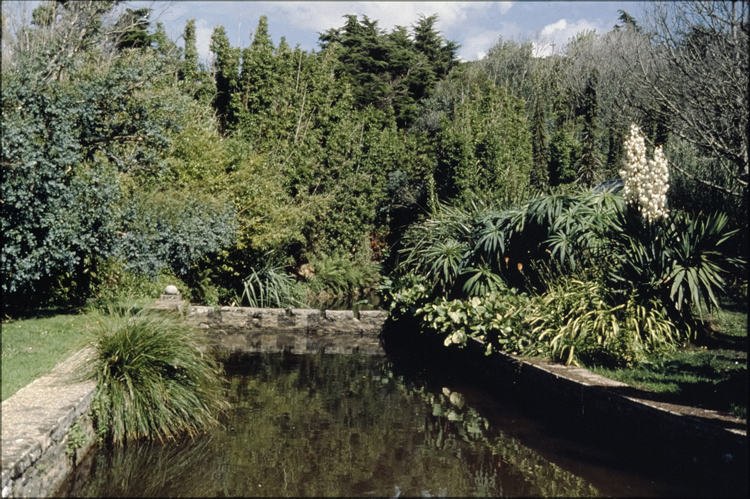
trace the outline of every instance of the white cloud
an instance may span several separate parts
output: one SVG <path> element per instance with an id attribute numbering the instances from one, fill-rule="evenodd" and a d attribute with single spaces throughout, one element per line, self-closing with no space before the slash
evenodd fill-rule
<path id="1" fill-rule="evenodd" d="M 496 5 L 500 13 L 500 14 L 504 14 L 508 12 L 511 8 L 513 6 L 514 2 L 503 1 L 501 2 L 496 2 Z"/>
<path id="2" fill-rule="evenodd" d="M 480 2 L 287 2 L 276 4 L 270 2 L 268 7 L 282 13 L 293 26 L 302 29 L 312 29 L 321 32 L 333 27 L 341 27 L 344 23 L 343 16 L 350 14 L 356 15 L 360 18 L 365 15 L 372 20 L 377 20 L 380 28 L 390 32 L 396 25 L 410 27 L 418 21 L 420 14 L 427 16 L 437 14 L 439 18 L 437 28 L 441 31 L 463 25 L 469 20 L 493 8 L 499 9 L 501 13 L 507 12 L 512 2 Z"/>
<path id="3" fill-rule="evenodd" d="M 478 60 L 483 58 L 488 53 L 489 49 L 496 45 L 503 34 L 503 32 L 496 30 L 489 30 L 471 35 L 466 38 L 462 44 L 460 51 L 463 60 Z"/>
<path id="4" fill-rule="evenodd" d="M 535 36 L 513 22 L 500 22 L 495 25 L 496 29 L 490 29 L 474 28 L 471 34 L 464 34 L 459 53 L 463 60 L 480 60 L 488 53 L 491 48 L 498 44 L 501 40 L 505 41 L 512 40 L 518 43 L 525 43 L 531 41 Z"/>
<path id="5" fill-rule="evenodd" d="M 210 39 L 214 29 L 214 26 L 210 26 L 205 19 L 201 18 L 196 20 L 196 46 L 199 56 L 199 60 L 206 61 L 210 60 L 210 52 L 209 48 L 210 44 Z"/>
<path id="6" fill-rule="evenodd" d="M 548 36 L 558 31 L 564 31 L 567 26 L 567 19 L 562 19 L 557 22 L 546 26 L 540 31 L 540 36 Z"/>
<path id="7" fill-rule="evenodd" d="M 571 23 L 565 19 L 561 19 L 554 23 L 547 25 L 539 31 L 537 38 L 534 42 L 534 54 L 537 58 L 551 55 L 555 53 L 561 54 L 569 41 L 582 31 L 596 31 L 600 33 L 607 31 L 606 26 L 583 19 Z"/>

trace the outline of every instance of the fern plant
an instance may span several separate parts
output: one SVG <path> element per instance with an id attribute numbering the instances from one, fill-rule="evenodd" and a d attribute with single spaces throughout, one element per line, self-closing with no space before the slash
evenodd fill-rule
<path id="1" fill-rule="evenodd" d="M 331 255 L 320 254 L 309 259 L 315 273 L 311 277 L 308 284 L 311 291 L 315 293 L 326 293 L 336 296 L 351 296 L 364 289 L 376 286 L 379 278 L 380 265 L 362 259 L 358 261 L 335 253 Z"/>

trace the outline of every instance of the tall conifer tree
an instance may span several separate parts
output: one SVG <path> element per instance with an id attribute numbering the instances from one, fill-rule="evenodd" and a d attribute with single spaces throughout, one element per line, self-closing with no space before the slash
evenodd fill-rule
<path id="1" fill-rule="evenodd" d="M 212 34 L 210 48 L 216 57 L 214 66 L 216 85 L 216 95 L 214 99 L 214 106 L 219 117 L 222 132 L 227 132 L 235 127 L 237 120 L 237 110 L 232 107 L 232 95 L 237 92 L 238 88 L 240 57 L 240 48 L 232 48 L 223 26 L 217 26 Z"/>
<path id="2" fill-rule="evenodd" d="M 195 19 L 193 18 L 188 20 L 185 27 L 183 36 L 185 45 L 184 54 L 184 67 L 182 75 L 184 80 L 191 82 L 196 78 L 198 70 L 198 53 L 196 45 L 196 36 Z"/>

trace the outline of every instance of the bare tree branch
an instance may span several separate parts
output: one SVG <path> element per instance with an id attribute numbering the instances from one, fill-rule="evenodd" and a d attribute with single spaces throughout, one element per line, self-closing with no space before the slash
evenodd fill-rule
<path id="1" fill-rule="evenodd" d="M 648 2 L 643 9 L 646 13 L 640 28 L 626 28 L 613 31 L 602 38 L 597 50 L 592 54 L 602 73 L 601 82 L 620 116 L 607 115 L 607 119 L 618 121 L 625 119 L 635 121 L 650 116 L 669 124 L 670 132 L 716 158 L 729 161 L 734 167 L 729 168 L 734 183 L 746 190 L 748 179 L 748 144 L 750 137 L 748 118 L 749 67 L 750 11 L 747 0 L 726 1 Z M 690 176 L 713 188 L 718 188 L 713 183 Z"/>

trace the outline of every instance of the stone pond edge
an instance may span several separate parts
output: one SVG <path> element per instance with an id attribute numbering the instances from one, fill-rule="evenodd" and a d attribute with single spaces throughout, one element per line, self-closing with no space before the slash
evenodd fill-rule
<path id="1" fill-rule="evenodd" d="M 483 376 L 498 381 L 503 377 L 511 378 L 513 383 L 530 389 L 541 396 L 547 396 L 552 403 L 567 408 L 569 412 L 594 420 L 611 422 L 612 426 L 624 429 L 630 434 L 644 441 L 655 437 L 662 441 L 681 445 L 692 454 L 692 461 L 723 469 L 736 468 L 743 469 L 746 464 L 748 455 L 747 421 L 718 411 L 673 404 L 649 398 L 649 393 L 579 367 L 561 365 L 541 358 L 523 358 L 502 352 L 495 352 L 492 356 L 482 359 L 484 347 L 478 340 L 473 346 L 475 359 Z"/>
<path id="2" fill-rule="evenodd" d="M 93 426 L 88 414 L 95 390 L 94 382 L 71 382 L 78 368 L 91 351 L 84 348 L 56 366 L 51 373 L 34 380 L 2 403 L 2 497 L 42 497 L 52 494 L 85 453 L 91 448 L 95 440 Z"/>
<path id="3" fill-rule="evenodd" d="M 89 352 L 83 349 L 61 363 L 49 374 L 34 381 L 2 403 L 2 497 L 39 497 L 52 495 L 80 459 L 94 445 L 94 431 L 88 414 L 95 390 L 94 382 L 71 382 L 72 375 Z M 215 345 L 224 351 L 288 351 L 294 353 L 312 353 L 316 352 L 382 354 L 378 335 L 389 314 L 381 311 L 325 311 L 301 309 L 254 309 L 243 307 L 191 307 L 185 311 L 188 320 L 199 327 L 212 331 Z M 580 398 L 581 410 L 588 404 L 599 411 L 607 404 L 609 411 L 654 422 L 657 427 L 714 440 L 728 450 L 720 455 L 725 458 L 733 453 L 747 453 L 747 432 L 738 419 L 720 415 L 712 411 L 703 411 L 698 415 L 685 413 L 677 406 L 653 402 L 617 393 L 617 389 L 627 389 L 627 385 L 579 368 L 554 364 L 537 359 L 524 359 L 500 352 L 490 364 L 496 375 L 514 373 L 518 381 L 542 387 L 563 397 L 573 395 Z M 183 310 L 182 302 L 160 301 L 155 308 Z M 355 338 L 354 347 L 341 347 L 335 340 L 346 336 Z M 77 423 L 76 437 L 71 439 L 71 430 Z M 274 338 L 268 341 L 269 330 Z"/>

